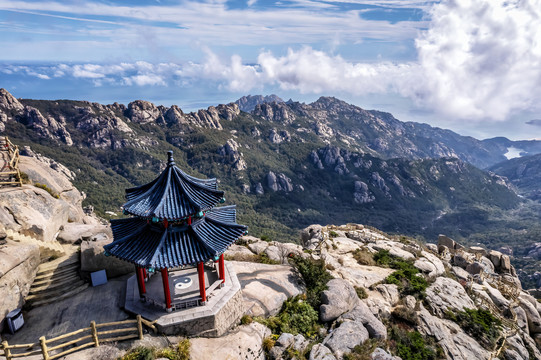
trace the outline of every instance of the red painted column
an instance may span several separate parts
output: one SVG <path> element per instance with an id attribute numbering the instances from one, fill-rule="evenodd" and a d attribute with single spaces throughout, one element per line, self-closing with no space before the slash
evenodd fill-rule
<path id="1" fill-rule="evenodd" d="M 169 286 L 168 272 L 167 268 L 165 268 L 161 270 L 161 271 L 164 293 L 166 305 L 166 308 L 169 312 L 169 309 L 171 309 L 171 298 Z"/>
<path id="2" fill-rule="evenodd" d="M 198 266 L 198 274 L 200 291 L 200 295 L 203 303 L 207 302 L 206 301 L 206 292 L 204 268 L 204 263 L 199 261 Z"/>
<path id="3" fill-rule="evenodd" d="M 141 267 L 137 266 L 136 267 L 136 274 L 137 278 L 138 286 L 140 297 L 143 297 L 146 293 L 145 280 L 144 282 L 143 270 Z"/>
<path id="4" fill-rule="evenodd" d="M 219 274 L 221 281 L 222 279 L 222 284 L 225 284 L 225 269 L 224 258 L 224 254 L 221 254 L 219 258 Z"/>
<path id="5" fill-rule="evenodd" d="M 147 272 L 146 268 L 141 269 L 143 270 L 143 279 L 146 280 L 147 278 Z"/>

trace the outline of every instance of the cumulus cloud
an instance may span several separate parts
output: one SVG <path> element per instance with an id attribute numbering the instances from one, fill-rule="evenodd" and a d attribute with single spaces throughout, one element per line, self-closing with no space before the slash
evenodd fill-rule
<path id="1" fill-rule="evenodd" d="M 475 120 L 503 121 L 515 112 L 525 110 L 540 110 L 539 97 L 541 89 L 541 0 L 450 0 L 434 5 L 430 13 L 431 20 L 429 28 L 420 34 L 416 41 L 419 61 L 407 63 L 355 63 L 308 47 L 295 51 L 290 49 L 285 56 L 275 56 L 269 52 L 261 52 L 256 66 L 242 66 L 238 60 L 224 65 L 212 56 L 205 66 L 220 70 L 212 74 L 228 82 L 231 89 L 247 91 L 257 86 L 273 84 L 288 90 L 297 90 L 303 93 L 322 93 L 345 92 L 355 95 L 373 94 L 394 92 L 411 99 L 421 107 L 435 112 L 448 118 Z"/>
<path id="2" fill-rule="evenodd" d="M 289 49 L 286 54 L 277 54 L 264 50 L 260 52 L 254 64 L 246 64 L 240 56 L 220 57 L 205 48 L 205 59 L 199 63 L 189 62 L 184 64 L 139 62 L 104 65 L 92 64 L 63 65 L 36 68 L 9 66 L 0 69 L 5 74 L 21 72 L 44 79 L 69 76 L 90 81 L 97 85 L 108 82 L 119 86 L 183 86 L 203 81 L 217 85 L 220 89 L 247 93 L 253 90 L 263 90 L 269 86 L 306 93 L 325 94 L 347 93 L 353 96 L 395 93 L 412 100 L 423 110 L 430 110 L 447 119 L 457 119 L 501 121 L 509 118 L 514 112 L 541 109 L 539 98 L 541 91 L 541 0 L 446 0 L 432 5 L 429 14 L 429 27 L 418 34 L 415 44 L 418 55 L 417 60 L 408 62 L 356 62 L 309 47 Z M 372 0 L 377 4 L 395 4 L 396 0 Z M 410 5 L 425 3 L 409 0 Z M 357 0 L 368 4 L 371 0 Z M 528 123 L 539 125 L 537 120 Z"/>
<path id="3" fill-rule="evenodd" d="M 457 117 L 464 118 L 504 120 L 512 111 L 538 107 L 538 95 L 541 91 L 541 0 L 449 0 L 433 6 L 430 13 L 431 19 L 430 28 L 419 36 L 416 42 L 423 87 L 415 89 L 419 94 L 409 94 L 406 89 L 405 93 L 423 105 Z"/>

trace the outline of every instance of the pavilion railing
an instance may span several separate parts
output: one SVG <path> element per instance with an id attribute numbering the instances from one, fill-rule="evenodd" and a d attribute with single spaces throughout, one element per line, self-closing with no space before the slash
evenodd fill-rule
<path id="1" fill-rule="evenodd" d="M 9 345 L 7 341 L 3 341 L 0 348 L 4 351 L 5 360 L 10 360 L 20 358 L 24 358 L 34 355 L 42 355 L 44 360 L 52 360 L 60 358 L 74 352 L 90 347 L 99 347 L 100 343 L 121 341 L 131 339 L 143 339 L 143 324 L 156 332 L 156 327 L 150 322 L 137 315 L 136 320 L 128 320 L 98 324 L 92 321 L 89 327 L 80 329 L 54 338 L 48 339 L 44 336 L 40 337 L 38 342 L 30 344 L 23 344 Z"/>
<path id="2" fill-rule="evenodd" d="M 21 174 L 19 168 L 19 148 L 11 142 L 7 136 L 3 137 L 0 137 L 0 150 L 3 154 L 2 155 L 4 163 L 1 165 L 0 174 L 0 185 L 15 185 L 22 186 L 22 181 Z"/>

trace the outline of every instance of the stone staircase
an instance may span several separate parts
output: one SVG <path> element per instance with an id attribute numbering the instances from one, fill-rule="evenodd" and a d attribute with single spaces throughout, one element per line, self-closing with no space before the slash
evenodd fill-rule
<path id="1" fill-rule="evenodd" d="M 79 274 L 80 265 L 79 254 L 75 253 L 70 256 L 64 256 L 53 261 L 41 264 L 38 268 L 37 274 L 26 298 L 26 306 L 35 307 L 40 306 L 68 298 L 86 289 L 89 285 L 82 280 Z"/>
<path id="2" fill-rule="evenodd" d="M 22 242 L 31 243 L 35 244 L 39 246 L 41 260 L 46 259 L 53 257 L 60 257 L 66 254 L 65 250 L 60 243 L 56 242 L 45 242 L 9 229 L 7 228 L 6 233 L 8 237 L 17 242 Z"/>

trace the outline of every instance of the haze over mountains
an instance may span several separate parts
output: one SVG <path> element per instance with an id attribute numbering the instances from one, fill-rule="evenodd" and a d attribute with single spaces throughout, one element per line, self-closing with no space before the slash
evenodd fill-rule
<path id="1" fill-rule="evenodd" d="M 220 178 L 222 187 L 239 207 L 240 221 L 249 225 L 252 233 L 279 239 L 295 239 L 297 230 L 313 223 L 363 222 L 388 231 L 420 236 L 430 240 L 442 233 L 476 242 L 516 246 L 516 252 L 525 252 L 541 232 L 537 224 L 538 204 L 520 196 L 521 182 L 514 181 L 519 191 L 507 179 L 496 174 L 507 162 L 506 154 L 513 148 L 525 155 L 541 153 L 541 141 L 513 141 L 503 138 L 480 140 L 424 124 L 398 121 L 389 113 L 359 108 L 332 97 L 322 97 L 313 103 L 285 102 L 275 96 L 245 96 L 233 103 L 215 106 L 186 114 L 177 106 L 166 107 L 139 100 L 130 103 L 106 105 L 81 101 L 59 100 L 55 101 L 16 99 L 4 88 L 0 92 L 0 129 L 16 143 L 55 159 L 76 173 L 75 185 L 87 194 L 86 204 L 92 204 L 102 216 L 107 211 L 120 212 L 124 188 L 150 181 L 164 165 L 166 150 L 174 150 L 176 162 L 189 173 Z M 489 172 L 482 170 L 500 163 Z"/>

